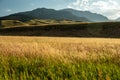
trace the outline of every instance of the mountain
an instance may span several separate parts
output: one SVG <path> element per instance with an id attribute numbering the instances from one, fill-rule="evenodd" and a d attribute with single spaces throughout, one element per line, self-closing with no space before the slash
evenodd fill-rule
<path id="1" fill-rule="evenodd" d="M 120 17 L 116 19 L 116 21 L 120 21 Z"/>
<path id="2" fill-rule="evenodd" d="M 31 16 L 18 13 L 14 14 L 12 14 L 7 16 L 1 17 L 0 16 L 0 20 L 15 20 L 24 21 L 22 22 L 28 21 L 32 19 L 33 19 L 35 18 Z"/>
<path id="3" fill-rule="evenodd" d="M 10 19 L 15 20 L 19 20 L 25 22 L 23 21 L 28 21 L 32 19 L 54 19 L 58 20 L 65 19 L 70 20 L 85 21 L 90 21 L 88 19 L 83 17 L 79 17 L 75 15 L 70 12 L 66 11 L 61 11 L 52 9 L 42 8 L 38 8 L 36 9 L 35 9 L 31 11 L 22 12 L 13 14 L 3 17 L 0 18 L 0 20 L 12 20 Z"/>
<path id="4" fill-rule="evenodd" d="M 80 17 L 84 17 L 94 22 L 105 22 L 110 20 L 106 17 L 100 14 L 89 12 L 91 11 L 80 11 L 69 8 L 67 9 L 63 9 L 60 11 L 66 11 L 70 12 L 75 15 Z"/>

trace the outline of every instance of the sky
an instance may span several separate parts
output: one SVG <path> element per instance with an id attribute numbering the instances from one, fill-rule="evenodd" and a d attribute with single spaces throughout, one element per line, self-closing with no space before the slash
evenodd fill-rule
<path id="1" fill-rule="evenodd" d="M 110 19 L 115 19 L 119 17 L 120 17 L 120 0 L 0 0 L 0 16 L 4 16 L 14 13 L 27 11 L 32 10 L 38 8 L 43 8 L 41 7 L 56 9 L 56 10 L 66 8 L 71 8 L 84 11 L 92 11 L 90 12 L 101 14 L 108 17 Z"/>

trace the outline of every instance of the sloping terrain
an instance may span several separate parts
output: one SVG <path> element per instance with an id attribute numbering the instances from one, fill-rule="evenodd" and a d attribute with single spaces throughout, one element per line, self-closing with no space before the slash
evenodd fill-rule
<path id="1" fill-rule="evenodd" d="M 8 27 L 12 27 L 21 26 L 25 26 L 26 25 L 27 26 L 29 24 L 16 20 L 1 20 L 0 23 L 0 27 L 5 27 L 3 28 Z"/>
<path id="2" fill-rule="evenodd" d="M 66 20 L 59 20 L 45 19 L 34 19 L 24 22 L 17 20 L 0 20 L 0 28 L 7 28 L 16 27 L 29 26 L 38 26 L 41 25 L 39 26 L 44 25 L 49 25 L 62 24 L 77 24 L 82 22 L 80 21 Z"/>
<path id="3" fill-rule="evenodd" d="M 89 12 L 91 11 L 81 11 L 68 8 L 69 9 L 64 9 L 60 11 L 66 11 L 70 12 L 75 15 L 80 17 L 84 17 L 90 20 L 90 21 L 97 22 L 106 22 L 107 21 L 108 23 L 109 19 L 108 18 L 100 14 Z"/>
<path id="4" fill-rule="evenodd" d="M 109 37 L 120 38 L 120 23 L 118 22 L 104 22 L 102 23 L 87 23 L 71 24 L 57 24 L 49 25 L 45 25 L 27 26 L 29 27 L 24 26 L 12 28 L 4 28 L 0 29 L 0 35 L 9 35 L 24 36 L 51 36 L 66 37 Z"/>

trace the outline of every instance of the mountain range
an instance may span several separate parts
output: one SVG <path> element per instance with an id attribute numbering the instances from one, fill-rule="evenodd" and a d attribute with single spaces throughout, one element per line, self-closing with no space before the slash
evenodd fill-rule
<path id="1" fill-rule="evenodd" d="M 70 12 L 75 15 L 80 17 L 84 17 L 94 22 L 104 22 L 109 21 L 108 18 L 100 14 L 89 12 L 91 11 L 80 11 L 72 9 L 64 9 L 61 11 L 66 11 Z"/>
<path id="2" fill-rule="evenodd" d="M 23 21 L 28 21 L 32 19 L 51 19 L 60 20 L 65 19 L 69 20 L 84 21 L 89 21 L 87 18 L 75 16 L 75 15 L 67 11 L 61 11 L 52 9 L 42 8 L 39 8 L 35 9 L 31 11 L 22 12 L 13 14 L 6 16 L 0 18 L 0 20 L 19 20 L 25 22 Z"/>
<path id="3" fill-rule="evenodd" d="M 48 19 L 63 20 L 65 19 L 68 20 L 82 21 L 87 22 L 89 21 L 94 22 L 106 22 L 110 21 L 108 18 L 100 14 L 89 12 L 91 11 L 81 11 L 73 9 L 67 8 L 69 9 L 54 10 L 55 9 L 42 8 L 38 8 L 31 11 L 29 11 L 21 12 L 17 13 L 2 17 L 0 17 L 0 20 L 17 20 L 24 21 L 22 22 L 28 21 L 32 19 Z"/>

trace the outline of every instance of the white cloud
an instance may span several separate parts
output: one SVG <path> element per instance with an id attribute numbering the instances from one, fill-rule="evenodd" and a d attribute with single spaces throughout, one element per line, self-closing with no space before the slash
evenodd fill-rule
<path id="1" fill-rule="evenodd" d="M 71 3 L 73 4 L 68 5 L 68 8 L 73 8 L 81 10 L 87 10 L 89 5 L 89 0 L 76 0 L 76 2 Z M 84 6 L 84 7 L 83 8 L 83 6 Z"/>
<path id="2" fill-rule="evenodd" d="M 6 12 L 11 12 L 12 10 L 11 9 L 7 9 Z"/>
<path id="3" fill-rule="evenodd" d="M 85 11 L 86 10 L 92 11 L 93 12 L 102 14 L 108 17 L 108 18 L 113 19 L 120 17 L 120 3 L 114 0 L 115 1 L 111 0 L 96 0 L 98 1 L 94 0 L 77 0 L 71 4 L 68 5 L 68 8 L 72 8 Z"/>

